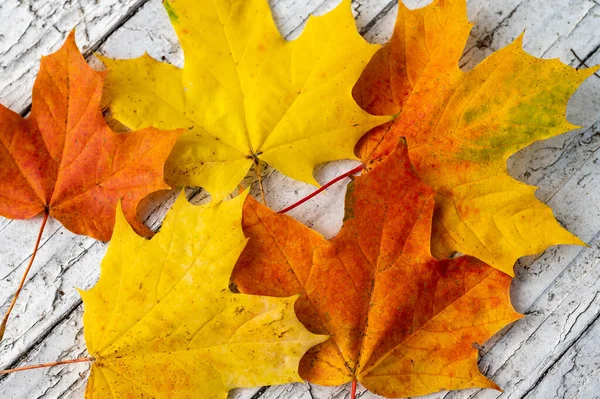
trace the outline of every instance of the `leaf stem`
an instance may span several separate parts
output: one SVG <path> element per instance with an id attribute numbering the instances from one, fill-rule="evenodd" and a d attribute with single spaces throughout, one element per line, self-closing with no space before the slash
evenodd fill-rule
<path id="1" fill-rule="evenodd" d="M 361 164 L 355 168 L 337 177 L 324 185 L 312 193 L 293 204 L 277 212 L 282 214 L 287 212 L 299 206 L 314 197 L 334 184 L 345 178 L 355 174 L 363 170 L 364 166 Z"/>
<path id="2" fill-rule="evenodd" d="M 15 372 L 25 371 L 35 369 L 51 367 L 59 365 L 63 365 L 77 363 L 92 362 L 96 359 L 89 357 L 87 358 L 81 358 L 66 360 L 42 364 L 26 366 L 22 367 L 16 368 L 0 371 L 0 375 L 3 375 Z"/>
<path id="3" fill-rule="evenodd" d="M 49 216 L 49 212 L 45 210 L 41 225 L 32 255 L 31 256 L 29 263 L 26 269 L 9 307 L 6 313 L 0 326 L 0 341 L 2 340 L 5 332 L 9 317 L 13 309 L 23 287 L 29 272 L 35 259 L 39 246 L 44 229 Z"/>
<path id="4" fill-rule="evenodd" d="M 354 399 L 356 398 L 357 380 L 355 379 L 353 379 L 352 382 L 351 390 L 350 399 Z"/>
<path id="5" fill-rule="evenodd" d="M 259 186 L 263 204 L 266 205 L 266 199 L 262 181 L 261 171 L 260 164 L 260 160 L 257 158 L 255 158 L 255 171 L 257 178 Z"/>

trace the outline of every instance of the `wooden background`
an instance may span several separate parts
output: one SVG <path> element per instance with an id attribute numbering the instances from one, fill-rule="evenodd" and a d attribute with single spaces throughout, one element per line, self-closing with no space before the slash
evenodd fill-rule
<path id="1" fill-rule="evenodd" d="M 480 370 L 504 388 L 504 393 L 485 389 L 433 394 L 429 398 L 600 398 L 600 154 L 600 78 L 591 77 L 569 102 L 568 120 L 585 128 L 533 145 L 510 158 L 510 173 L 524 182 L 539 186 L 538 197 L 552 207 L 559 221 L 589 244 L 588 248 L 566 246 L 549 248 L 543 255 L 520 260 L 511 292 L 516 309 L 528 315 L 489 341 L 481 351 Z M 92 55 L 96 51 L 114 58 L 135 57 L 146 51 L 154 57 L 182 66 L 183 57 L 173 30 L 159 0 L 0 0 L 0 102 L 25 116 L 31 104 L 31 89 L 41 56 L 57 50 L 71 29 L 77 27 L 77 43 L 96 68 L 102 66 Z M 84 236 L 76 236 L 51 219 L 46 229 L 39 253 L 0 347 L 0 369 L 78 357 L 86 355 L 81 318 L 83 309 L 75 287 L 90 288 L 95 282 L 106 245 Z M 509 43 L 525 29 L 525 49 L 535 56 L 559 59 L 576 67 L 581 65 L 569 49 L 573 49 L 589 65 L 600 64 L 600 2 L 596 0 L 469 0 L 469 18 L 475 25 L 460 66 L 470 69 L 487 55 Z M 20 373 L 0 378 L 0 398 L 82 398 L 89 366 L 82 364 Z M 0 313 L 5 311 L 28 261 L 41 220 L 15 221 L 0 218 Z M 341 184 L 290 214 L 331 238 L 341 225 L 345 184 Z M 395 0 L 360 0 L 353 3 L 357 25 L 367 39 L 382 43 L 390 36 L 397 8 Z M 321 14 L 333 8 L 340 0 L 270 0 L 280 32 L 290 39 L 299 35 L 309 13 Z M 230 394 L 231 399 L 273 399 L 348 398 L 348 386 L 328 388 L 303 383 L 284 386 L 237 390 Z M 269 206 L 277 210 L 314 190 L 268 169 L 264 171 Z M 163 203 L 158 196 L 146 204 L 147 223 L 156 229 L 173 196 Z M 330 163 L 317 169 L 317 179 L 323 183 L 352 167 L 352 161 Z M 195 202 L 207 199 L 202 191 L 188 192 Z M 409 8 L 424 5 L 426 1 L 407 0 Z M 360 389 L 360 398 L 377 397 Z"/>

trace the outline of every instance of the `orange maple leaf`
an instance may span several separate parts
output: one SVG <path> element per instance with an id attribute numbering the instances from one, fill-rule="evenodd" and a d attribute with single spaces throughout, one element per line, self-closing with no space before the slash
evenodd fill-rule
<path id="1" fill-rule="evenodd" d="M 182 130 L 164 131 L 150 128 L 124 134 L 114 133 L 105 123 L 100 106 L 105 73 L 91 70 L 76 45 L 72 32 L 63 47 L 57 52 L 42 59 L 40 70 L 33 89 L 33 104 L 31 114 L 27 119 L 0 105 L 0 215 L 14 219 L 27 219 L 44 212 L 58 220 L 71 231 L 105 241 L 110 239 L 114 225 L 117 202 L 122 198 L 123 211 L 128 221 L 139 234 L 148 236 L 152 233 L 137 216 L 137 207 L 140 200 L 152 192 L 168 188 L 163 179 L 164 163 Z"/>
<path id="2" fill-rule="evenodd" d="M 517 181 L 508 175 L 506 161 L 511 155 L 534 142 L 578 128 L 566 121 L 565 115 L 568 99 L 582 82 L 593 73 L 594 69 L 576 70 L 557 60 L 538 59 L 526 53 L 522 47 L 522 36 L 509 45 L 491 55 L 471 71 L 464 72 L 457 66 L 472 26 L 467 19 L 466 0 L 436 0 L 422 9 L 409 10 L 399 2 L 399 10 L 393 37 L 372 59 L 354 89 L 354 97 L 363 108 L 373 114 L 398 114 L 393 122 L 373 130 L 362 138 L 354 150 L 364 163 L 366 171 L 393 151 L 400 136 L 407 139 L 411 159 L 419 176 L 438 193 L 433 225 L 432 253 L 437 257 L 444 258 L 455 252 L 471 255 L 511 275 L 515 261 L 520 257 L 541 252 L 553 244 L 584 244 L 555 220 L 551 209 L 535 198 L 536 188 Z"/>
<path id="3" fill-rule="evenodd" d="M 395 152 L 370 172 L 355 179 L 348 188 L 345 222 L 337 237 L 329 241 L 288 216 L 277 214 L 249 197 L 244 209 L 243 226 L 249 241 L 234 270 L 232 280 L 243 293 L 277 296 L 302 295 L 295 307 L 298 317 L 312 332 L 332 335 L 331 339 L 308 352 L 301 362 L 300 375 L 307 380 L 322 385 L 337 385 L 357 379 L 372 392 L 390 397 L 421 395 L 439 390 L 478 387 L 498 388 L 480 373 L 477 366 L 477 351 L 472 344 L 482 343 L 504 326 L 520 317 L 511 306 L 509 296 L 510 277 L 472 257 L 466 256 L 440 261 L 433 258 L 429 250 L 435 192 L 417 177 L 409 161 L 406 145 L 402 143 Z"/>

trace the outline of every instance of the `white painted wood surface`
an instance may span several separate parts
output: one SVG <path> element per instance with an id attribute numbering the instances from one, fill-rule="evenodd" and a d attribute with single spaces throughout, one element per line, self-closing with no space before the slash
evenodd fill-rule
<path id="1" fill-rule="evenodd" d="M 528 183 L 540 186 L 538 197 L 552 206 L 559 221 L 589 244 L 589 248 L 553 247 L 540 256 L 520 260 L 511 292 L 515 307 L 528 316 L 488 342 L 481 352 L 480 369 L 504 388 L 504 393 L 485 389 L 433 394 L 429 398 L 600 398 L 600 78 L 590 78 L 575 95 L 569 105 L 568 119 L 584 128 L 531 146 L 510 158 L 510 174 Z M 87 55 L 97 51 L 115 58 L 134 57 L 146 51 L 156 58 L 183 65 L 183 56 L 160 0 L 0 0 L 0 102 L 23 114 L 29 110 L 31 89 L 41 56 L 57 49 L 72 28 L 77 27 L 77 42 Z M 86 355 L 81 318 L 82 306 L 74 287 L 87 288 L 94 284 L 106 245 L 68 232 L 55 221 L 49 221 L 39 253 L 0 348 L 0 369 Z M 475 25 L 461 65 L 470 69 L 493 51 L 507 44 L 525 30 L 525 49 L 536 56 L 560 59 L 574 66 L 580 66 L 570 48 L 590 65 L 600 64 L 600 2 L 591 0 L 469 0 L 469 18 Z M 82 398 L 88 365 L 82 364 L 14 374 L 0 379 L 0 398 Z M 40 220 L 13 221 L 0 218 L 0 313 L 5 311 L 30 255 Z M 345 186 L 341 184 L 290 214 L 331 238 L 341 226 Z M 361 0 L 353 3 L 358 26 L 369 40 L 383 42 L 390 36 L 396 11 L 395 0 Z M 299 34 L 309 13 L 324 13 L 336 5 L 340 0 L 271 0 L 277 22 L 285 37 L 292 38 Z M 293 384 L 277 387 L 237 390 L 229 396 L 238 399 L 348 398 L 348 387 L 321 387 L 308 384 Z M 269 205 L 278 210 L 313 190 L 268 169 L 264 172 Z M 162 203 L 158 197 L 146 205 L 149 225 L 157 228 L 173 196 Z M 341 161 L 318 168 L 317 179 L 323 183 L 352 167 L 352 163 Z M 195 202 L 205 200 L 204 192 L 188 192 Z M 412 8 L 428 1 L 406 1 Z M 377 397 L 360 389 L 361 398 Z"/>

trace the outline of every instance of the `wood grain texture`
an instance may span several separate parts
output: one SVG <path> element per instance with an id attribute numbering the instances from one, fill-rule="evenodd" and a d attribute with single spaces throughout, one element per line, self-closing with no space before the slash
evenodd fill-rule
<path id="1" fill-rule="evenodd" d="M 587 80 L 571 101 L 568 112 L 569 121 L 588 127 L 533 145 L 513 156 L 509 162 L 509 173 L 527 183 L 541 186 L 536 195 L 554 209 L 558 220 L 588 243 L 591 248 L 553 247 L 540 256 L 521 259 L 512 289 L 513 304 L 528 316 L 491 340 L 481 351 L 480 368 L 506 390 L 503 394 L 491 390 L 433 394 L 429 398 L 600 398 L 599 375 L 600 295 L 600 78 Z M 160 0 L 77 0 L 24 1 L 6 0 L 0 4 L 0 102 L 19 112 L 26 112 L 40 55 L 56 50 L 73 26 L 78 26 L 78 43 L 88 55 L 97 49 L 103 54 L 119 58 L 136 57 L 147 51 L 151 56 L 182 66 L 183 56 Z M 50 221 L 29 279 L 0 348 L 0 368 L 83 356 L 86 350 L 82 338 L 81 301 L 74 287 L 89 288 L 98 278 L 98 266 L 106 248 L 105 244 L 69 233 L 55 221 Z M 462 66 L 470 69 L 487 55 L 509 43 L 525 29 L 525 49 L 537 57 L 558 58 L 574 66 L 581 64 L 569 50 L 573 49 L 588 65 L 600 64 L 600 4 L 591 0 L 470 0 L 469 19 L 476 24 L 465 50 Z M 0 398 L 82 398 L 87 374 L 87 365 L 73 365 L 0 377 Z M 18 221 L 0 220 L 0 312 L 5 310 L 29 257 L 40 220 Z M 345 184 L 340 184 L 289 214 L 331 238 L 342 224 Z M 363 0 L 353 3 L 358 26 L 369 40 L 383 43 L 390 35 L 397 8 L 393 0 Z M 289 39 L 298 36 L 310 12 L 323 13 L 335 6 L 340 0 L 272 0 L 272 5 L 280 31 Z M 307 384 L 293 384 L 279 387 L 237 390 L 229 396 L 236 399 L 348 398 L 349 387 L 326 388 Z M 314 190 L 267 168 L 262 168 L 269 206 L 279 210 Z M 173 199 L 173 194 L 165 200 L 155 196 L 144 207 L 148 225 L 156 229 Z M 320 167 L 315 174 L 322 183 L 352 168 L 356 164 L 343 160 Z M 205 193 L 189 190 L 188 195 L 196 202 L 207 201 Z M 409 7 L 424 5 L 428 1 L 411 0 L 406 2 Z M 377 397 L 360 389 L 361 398 Z M 249 175 L 244 184 L 251 185 L 255 179 Z"/>
<path id="2" fill-rule="evenodd" d="M 0 102 L 18 112 L 26 110 L 30 104 L 32 86 L 39 67 L 40 57 L 55 51 L 60 47 L 71 30 L 77 29 L 77 41 L 83 52 L 87 55 L 94 51 L 114 29 L 122 24 L 143 4 L 149 0 L 58 0 L 38 1 L 4 0 L 0 5 L 0 70 L 2 78 L 0 82 Z"/>

